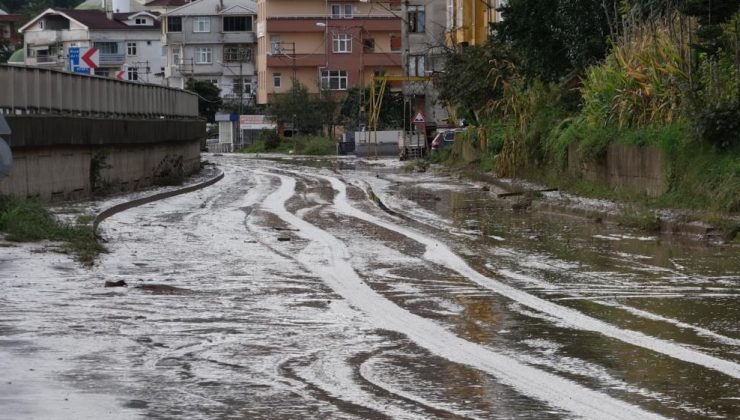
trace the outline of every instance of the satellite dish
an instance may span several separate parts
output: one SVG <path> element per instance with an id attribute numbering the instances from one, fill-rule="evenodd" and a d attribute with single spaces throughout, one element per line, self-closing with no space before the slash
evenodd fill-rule
<path id="1" fill-rule="evenodd" d="M 0 179 L 7 177 L 10 173 L 12 166 L 12 152 L 10 148 L 6 142 L 0 137 Z"/>

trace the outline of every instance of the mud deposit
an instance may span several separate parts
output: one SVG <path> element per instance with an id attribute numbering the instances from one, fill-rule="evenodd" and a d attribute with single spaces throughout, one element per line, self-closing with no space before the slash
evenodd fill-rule
<path id="1" fill-rule="evenodd" d="M 33 252 L 47 245 L 0 246 L 0 418 L 89 419 L 114 418 L 172 419 L 267 418 L 736 418 L 740 416 L 740 250 L 648 235 L 594 222 L 523 211 L 478 186 L 432 173 L 403 174 L 394 163 L 380 165 L 351 160 L 261 160 L 240 156 L 214 156 L 226 178 L 209 188 L 126 211 L 105 221 L 100 228 L 109 250 L 91 271 L 79 267 L 66 255 Z M 103 287 L 105 283 L 120 281 L 129 287 Z"/>

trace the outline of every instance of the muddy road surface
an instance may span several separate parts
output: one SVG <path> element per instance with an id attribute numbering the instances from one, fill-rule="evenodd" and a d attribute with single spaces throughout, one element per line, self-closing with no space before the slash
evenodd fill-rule
<path id="1" fill-rule="evenodd" d="M 192 419 L 303 418 L 545 418 L 639 419 L 656 418 L 740 418 L 740 253 L 737 246 L 722 247 L 655 236 L 565 216 L 529 213 L 491 199 L 494 192 L 437 174 L 404 174 L 391 164 L 371 164 L 350 160 L 262 160 L 239 156 L 214 157 L 227 176 L 207 189 L 119 213 L 100 226 L 109 250 L 92 270 L 80 268 L 69 256 L 41 251 L 45 245 L 23 246 L 3 244 L 0 255 L 0 418 L 98 419 L 105 418 Z M 127 287 L 102 287 L 107 282 L 125 282 Z"/>

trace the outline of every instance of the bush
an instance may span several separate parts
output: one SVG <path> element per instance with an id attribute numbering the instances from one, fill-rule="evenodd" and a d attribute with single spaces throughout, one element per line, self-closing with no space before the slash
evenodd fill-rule
<path id="1" fill-rule="evenodd" d="M 452 147 L 446 147 L 441 150 L 437 151 L 433 151 L 429 153 L 428 159 L 430 163 L 440 164 L 445 163 L 449 160 L 452 151 Z"/>
<path id="2" fill-rule="evenodd" d="M 262 130 L 258 136 L 257 141 L 263 143 L 266 150 L 272 150 L 277 148 L 280 144 L 280 137 L 275 130 Z"/>
<path id="3" fill-rule="evenodd" d="M 7 241 L 28 242 L 46 240 L 65 242 L 65 248 L 75 253 L 79 262 L 91 266 L 98 254 L 104 251 L 104 247 L 97 241 L 91 226 L 83 221 L 89 222 L 90 218 L 79 218 L 80 223 L 76 225 L 65 224 L 58 222 L 38 200 L 33 199 L 27 200 L 4 196 L 0 196 L 0 231 L 5 232 Z"/>
<path id="4" fill-rule="evenodd" d="M 253 154 L 260 153 L 264 153 L 268 152 L 268 150 L 264 141 L 257 140 L 248 146 L 240 150 L 240 153 L 248 153 Z"/>
<path id="5" fill-rule="evenodd" d="M 617 46 L 604 62 L 589 68 L 581 90 L 584 104 L 582 114 L 589 124 L 595 126 L 612 124 L 621 128 L 630 127 L 641 127 L 656 124 L 670 124 L 677 120 L 682 104 L 683 90 L 688 84 L 688 77 L 681 69 L 685 68 L 686 64 L 677 48 L 664 31 L 659 30 L 652 34 L 645 34 L 631 42 Z"/>
<path id="6" fill-rule="evenodd" d="M 707 107 L 697 111 L 696 112 L 694 124 L 698 135 L 718 150 L 726 150 L 740 145 L 740 101 L 711 104 Z"/>
<path id="7" fill-rule="evenodd" d="M 650 233 L 659 232 L 661 228 L 661 222 L 659 217 L 651 211 L 641 208 L 629 207 L 621 210 L 617 217 L 618 223 L 623 226 L 642 230 Z"/>
<path id="8" fill-rule="evenodd" d="M 303 155 L 336 155 L 336 142 L 330 138 L 314 136 L 309 137 L 299 137 L 295 139 L 295 147 L 294 154 Z M 289 141 L 285 142 L 289 144 Z"/>

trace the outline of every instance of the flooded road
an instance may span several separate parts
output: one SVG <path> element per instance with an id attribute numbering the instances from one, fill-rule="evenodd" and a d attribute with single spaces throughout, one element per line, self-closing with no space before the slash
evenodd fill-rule
<path id="1" fill-rule="evenodd" d="M 352 161 L 268 161 L 239 156 L 208 157 L 222 166 L 226 178 L 207 189 L 133 209 L 110 218 L 100 227 L 109 251 L 92 270 L 82 269 L 66 255 L 30 252 L 28 247 L 0 247 L 0 418 L 152 418 L 156 419 L 273 418 L 739 418 L 740 406 L 740 250 L 654 236 L 576 218 L 523 211 L 475 185 L 436 174 L 403 174 L 392 167 Z M 128 288 L 103 288 L 104 281 L 126 281 Z"/>

